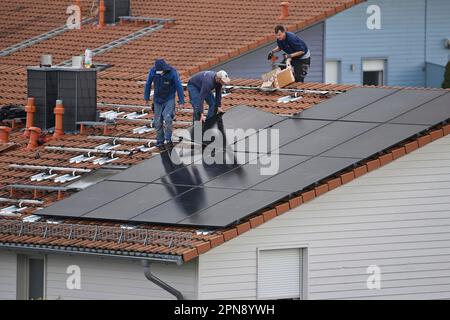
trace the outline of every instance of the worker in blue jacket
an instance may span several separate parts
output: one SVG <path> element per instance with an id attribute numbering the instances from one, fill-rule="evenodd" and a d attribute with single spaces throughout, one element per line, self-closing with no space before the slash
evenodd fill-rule
<path id="1" fill-rule="evenodd" d="M 311 55 L 307 45 L 302 39 L 295 34 L 291 32 L 287 32 L 283 25 L 279 25 L 275 27 L 275 32 L 277 43 L 277 47 L 269 52 L 268 59 L 271 60 L 275 52 L 284 51 L 284 59 L 283 63 L 285 63 L 287 59 L 291 59 L 291 64 L 294 70 L 294 76 L 296 82 L 304 82 L 305 77 L 308 73 L 311 62 Z"/>
<path id="2" fill-rule="evenodd" d="M 159 148 L 164 148 L 164 141 L 168 147 L 173 146 L 172 141 L 173 119 L 175 115 L 175 95 L 177 92 L 180 108 L 184 107 L 184 96 L 182 84 L 176 69 L 166 63 L 164 59 L 156 59 L 154 67 L 150 69 L 145 87 L 144 98 L 148 106 L 149 102 L 152 85 L 154 82 L 154 93 L 153 97 L 154 109 L 154 124 L 157 134 L 156 140 L 157 138 L 156 146 Z"/>
<path id="3" fill-rule="evenodd" d="M 200 72 L 191 77 L 191 78 L 188 82 L 187 88 L 189 93 L 190 101 L 194 109 L 193 118 L 194 121 L 201 121 L 203 122 L 218 113 L 223 113 L 223 109 L 221 108 L 222 90 L 223 85 L 229 83 L 230 79 L 227 73 L 223 70 L 218 72 L 212 71 L 206 71 Z M 203 112 L 204 110 L 204 102 L 206 101 L 209 107 L 206 119 Z M 212 91 L 216 92 L 214 97 Z"/>

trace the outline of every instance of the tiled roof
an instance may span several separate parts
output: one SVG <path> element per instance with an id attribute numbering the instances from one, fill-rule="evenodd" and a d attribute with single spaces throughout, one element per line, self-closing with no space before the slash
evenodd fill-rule
<path id="1" fill-rule="evenodd" d="M 70 163 L 70 159 L 80 154 L 66 149 L 71 147 L 94 149 L 104 142 L 112 142 L 112 137 L 122 137 L 116 150 L 128 153 L 114 155 L 118 158 L 112 165 L 131 166 L 152 156 L 155 150 L 135 151 L 154 137 L 154 132 L 142 134 L 132 131 L 145 125 L 152 116 L 151 111 L 142 118 L 137 120 L 120 120 L 105 133 L 102 128 L 91 128 L 83 135 L 66 135 L 58 139 L 49 141 L 34 151 L 25 148 L 28 141 L 18 127 L 11 133 L 9 145 L 0 145 L 0 208 L 17 204 L 22 200 L 39 200 L 21 203 L 27 207 L 19 216 L 0 217 L 0 246 L 15 247 L 19 246 L 68 251 L 125 254 L 131 256 L 189 260 L 287 211 L 361 175 L 377 168 L 433 140 L 450 133 L 450 126 L 436 128 L 418 139 L 385 151 L 381 156 L 367 160 L 354 170 L 340 173 L 320 183 L 318 187 L 308 190 L 293 190 L 294 195 L 270 208 L 265 208 L 247 220 L 233 227 L 206 232 L 192 227 L 166 226 L 146 224 L 130 227 L 111 222 L 77 219 L 67 219 L 58 221 L 42 219 L 36 222 L 22 221 L 26 217 L 31 217 L 37 208 L 50 205 L 73 191 L 8 189 L 9 185 L 32 185 L 50 187 L 62 186 L 52 180 L 31 181 L 31 177 L 41 171 L 23 165 L 97 170 L 103 166 L 90 162 Z M 134 0 L 133 15 L 176 19 L 176 24 L 100 55 L 94 60 L 115 65 L 99 74 L 98 99 L 100 111 L 109 111 L 142 112 L 142 92 L 147 70 L 154 58 L 163 56 L 180 70 L 184 82 L 189 75 L 273 40 L 272 30 L 279 14 L 279 1 L 270 0 L 252 1 L 183 1 L 153 2 Z M 138 30 L 140 26 L 126 25 L 99 29 L 85 25 L 82 30 L 67 32 L 0 59 L 0 104 L 15 103 L 24 104 L 26 97 L 26 66 L 37 63 L 41 54 L 52 53 L 56 64 L 82 52 L 85 47 L 95 48 Z M 286 116 L 296 114 L 342 92 L 350 90 L 355 86 L 308 83 L 292 85 L 288 88 L 303 90 L 299 101 L 279 104 L 278 99 L 288 94 L 281 92 L 263 92 L 255 90 L 233 89 L 223 100 L 225 110 L 241 103 L 266 111 Z M 291 2 L 289 19 L 281 21 L 292 31 L 304 28 L 360 2 L 352 0 L 304 0 Z M 58 22 L 46 24 L 36 18 L 6 45 L 29 38 L 58 26 Z M 191 109 L 177 111 L 176 127 L 187 127 L 191 119 Z M 29 6 L 31 1 L 8 1 L 0 11 L 1 18 L 25 3 Z M 53 4 L 52 10 L 58 11 L 70 1 L 42 1 L 34 8 L 48 9 L 47 3 Z M 257 87 L 262 84 L 260 80 L 234 79 L 232 85 Z M 48 147 L 67 148 L 62 150 L 49 149 Z M 91 1 L 83 0 L 84 8 Z M 34 24 L 37 28 L 27 27 Z M 72 173 L 68 170 L 60 173 Z"/>
<path id="2" fill-rule="evenodd" d="M 188 260 L 211 247 L 223 242 L 223 233 L 228 240 L 234 232 L 216 231 L 206 235 L 197 233 L 197 228 L 162 227 L 155 225 L 141 225 L 138 230 L 123 231 L 118 224 L 74 219 L 66 220 L 61 224 L 48 225 L 57 230 L 54 236 L 37 236 L 42 230 L 42 224 L 25 222 L 30 235 L 16 234 L 23 224 L 22 219 L 33 214 L 37 208 L 50 205 L 61 197 L 68 196 L 69 192 L 62 194 L 56 191 L 14 190 L 12 195 L 8 185 L 33 185 L 55 187 L 62 185 L 51 180 L 39 181 L 31 181 L 31 177 L 42 171 L 22 168 L 16 166 L 30 165 L 50 167 L 65 167 L 96 170 L 102 167 L 91 162 L 70 163 L 70 159 L 77 156 L 79 152 L 51 150 L 47 147 L 78 148 L 93 149 L 104 143 L 112 140 L 98 140 L 105 135 L 102 127 L 87 129 L 85 135 L 66 135 L 56 140 L 51 140 L 33 152 L 25 148 L 28 141 L 19 130 L 14 130 L 10 137 L 10 142 L 15 144 L 14 149 L 0 150 L 0 198 L 7 199 L 0 203 L 0 208 L 10 206 L 18 199 L 39 199 L 43 204 L 23 204 L 29 208 L 16 217 L 0 217 L 0 243 L 31 245 L 38 243 L 42 245 L 63 247 L 67 250 L 80 250 L 86 246 L 103 252 L 106 248 L 110 251 L 131 251 L 138 255 L 176 255 Z M 292 115 L 334 96 L 337 91 L 342 92 L 353 88 L 347 85 L 310 84 L 295 84 L 288 88 L 304 90 L 332 90 L 328 92 L 302 92 L 303 100 L 293 103 L 277 103 L 278 99 L 287 94 L 277 93 L 267 93 L 254 90 L 232 89 L 230 94 L 223 98 L 224 110 L 239 104 L 244 104 L 277 114 Z M 136 139 L 136 141 L 120 141 L 120 147 L 113 149 L 117 151 L 129 151 L 146 143 L 147 140 L 138 141 L 137 139 L 152 139 L 156 136 L 154 132 L 143 134 L 133 133 L 133 129 L 141 127 L 147 123 L 152 116 L 151 112 L 138 121 L 118 120 L 117 125 L 109 129 L 106 136 Z M 106 104 L 98 106 L 100 111 L 112 111 L 141 112 L 143 106 L 125 107 L 116 106 L 121 103 L 141 102 L 137 97 L 142 95 L 142 85 L 134 86 L 135 81 L 128 81 L 135 89 L 115 92 L 115 86 L 110 85 L 110 96 L 98 98 Z M 111 164 L 129 166 L 149 158 L 156 150 L 146 152 L 137 152 L 131 155 L 116 155 L 119 159 Z M 108 235 L 104 241 L 95 231 L 86 231 L 79 238 L 75 237 L 67 239 L 73 224 L 80 229 L 84 226 L 103 226 L 106 235 L 117 234 L 115 241 Z M 191 109 L 177 111 L 175 127 L 187 127 L 192 118 Z M 262 83 L 257 80 L 234 80 L 234 85 L 245 86 L 256 86 Z M 119 242 L 119 235 L 123 232 L 143 232 L 146 236 L 123 238 Z M 185 239 L 181 242 L 173 241 L 172 237 Z M 165 232 L 163 239 L 159 235 L 161 230 Z M 153 239 L 158 239 L 144 243 L 144 239 Z M 98 236 L 94 242 L 93 233 Z M 60 174 L 70 173 L 69 169 Z M 60 232 L 61 227 L 66 231 Z M 10 166 L 15 164 L 16 168 Z"/>

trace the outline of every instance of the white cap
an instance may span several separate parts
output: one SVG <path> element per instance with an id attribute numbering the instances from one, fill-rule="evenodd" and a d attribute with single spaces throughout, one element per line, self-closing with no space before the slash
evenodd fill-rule
<path id="1" fill-rule="evenodd" d="M 222 70 L 221 69 L 218 73 L 217 71 L 217 77 L 223 81 L 224 83 L 228 83 L 231 82 L 231 81 L 226 71 Z"/>

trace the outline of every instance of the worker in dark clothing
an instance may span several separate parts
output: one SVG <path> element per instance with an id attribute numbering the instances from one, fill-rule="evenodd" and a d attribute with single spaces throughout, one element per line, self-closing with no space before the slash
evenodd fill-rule
<path id="1" fill-rule="evenodd" d="M 283 63 L 286 63 L 286 59 L 291 59 L 291 64 L 294 70 L 294 76 L 296 82 L 304 82 L 305 77 L 308 73 L 311 61 L 310 54 L 308 47 L 304 41 L 299 37 L 295 34 L 291 32 L 287 32 L 283 26 L 279 25 L 275 27 L 275 31 L 277 42 L 277 47 L 269 52 L 268 59 L 271 60 L 275 52 L 284 51 L 284 58 Z"/>
<path id="2" fill-rule="evenodd" d="M 190 101 L 194 109 L 193 118 L 194 121 L 205 121 L 205 117 L 203 112 L 204 108 L 204 102 L 206 101 L 209 107 L 206 119 L 213 117 L 217 113 L 223 113 L 223 109 L 221 108 L 222 90 L 222 86 L 230 82 L 228 74 L 222 70 L 218 72 L 212 71 L 205 71 L 195 74 L 188 82 L 187 88 L 189 93 Z M 212 92 L 213 89 L 215 92 L 215 98 Z"/>
<path id="3" fill-rule="evenodd" d="M 172 140 L 173 120 L 175 113 L 175 94 L 178 93 L 179 106 L 183 107 L 185 102 L 182 84 L 176 69 L 165 62 L 164 59 L 156 59 L 154 67 L 150 69 L 145 87 L 144 98 L 148 106 L 152 84 L 154 82 L 154 95 L 153 99 L 154 105 L 154 126 L 157 132 L 156 145 L 159 148 L 164 148 L 164 141 L 168 147 L 172 147 Z"/>

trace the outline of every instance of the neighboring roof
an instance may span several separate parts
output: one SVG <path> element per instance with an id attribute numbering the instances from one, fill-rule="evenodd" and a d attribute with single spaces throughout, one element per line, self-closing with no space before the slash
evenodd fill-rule
<path id="1" fill-rule="evenodd" d="M 280 2 L 275 0 L 264 0 L 255 2 L 229 1 L 205 1 L 207 0 L 150 2 L 146 0 L 132 0 L 132 11 L 134 16 L 175 19 L 175 25 L 167 26 L 163 29 L 146 35 L 125 45 L 113 49 L 95 57 L 93 62 L 103 62 L 114 66 L 99 75 L 99 94 L 104 96 L 112 92 L 105 87 L 120 87 L 125 80 L 145 80 L 147 71 L 156 58 L 164 57 L 166 61 L 176 67 L 182 76 L 188 76 L 196 72 L 210 67 L 263 45 L 274 41 L 273 29 L 276 24 L 283 23 L 291 30 L 303 29 L 357 4 L 363 0 L 309 0 L 295 1 L 290 4 L 289 18 L 282 20 L 278 19 L 280 12 Z M 42 54 L 52 54 L 54 65 L 83 53 L 85 48 L 93 49 L 141 29 L 146 25 L 127 24 L 99 29 L 89 24 L 84 25 L 82 29 L 66 32 L 4 57 L 0 57 L 0 105 L 12 103 L 25 104 L 27 92 L 26 87 L 26 66 L 37 65 Z M 73 3 L 68 0 L 60 1 L 40 1 L 22 0 L 20 5 L 31 14 L 47 11 L 51 14 L 50 22 L 59 19 L 61 26 L 65 23 L 67 16 L 63 5 Z M 21 25 L 7 30 L 20 34 L 14 41 L 26 40 L 27 35 L 36 35 L 31 26 L 36 26 L 36 30 L 51 30 L 54 25 L 49 26 L 42 20 L 37 18 L 25 26 Z M 17 1 L 6 0 L 7 10 L 0 10 L 0 21 L 9 21 L 8 16 L 15 10 Z M 88 16 L 92 1 L 82 0 L 84 17 Z M 28 31 L 22 36 L 19 31 L 24 27 Z"/>

